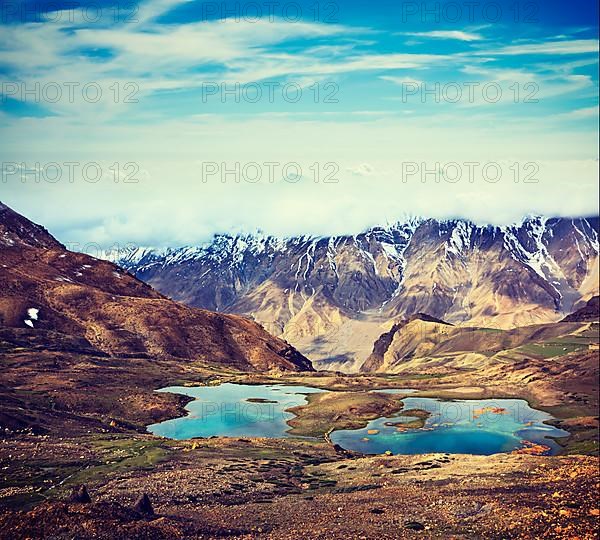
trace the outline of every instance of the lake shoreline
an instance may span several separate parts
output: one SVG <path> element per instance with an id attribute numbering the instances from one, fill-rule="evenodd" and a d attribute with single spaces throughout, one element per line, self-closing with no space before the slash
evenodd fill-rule
<path id="1" fill-rule="evenodd" d="M 561 440 L 568 440 L 570 433 L 550 424 L 559 420 L 555 418 L 544 418 L 545 411 L 535 409 L 523 398 L 502 398 L 470 399 L 459 389 L 449 389 L 433 397 L 433 389 L 425 392 L 415 389 L 386 387 L 364 391 L 330 391 L 315 387 L 283 384 L 279 380 L 276 384 L 254 385 L 227 383 L 161 388 L 159 392 L 181 394 L 190 398 L 184 409 L 185 415 L 147 426 L 148 431 L 154 435 L 180 440 L 217 437 L 284 438 L 312 438 L 337 444 L 346 450 L 365 455 L 385 453 L 388 449 L 375 451 L 340 443 L 338 432 L 350 437 L 368 428 L 373 432 L 362 437 L 363 443 L 372 440 L 367 435 L 379 435 L 380 428 L 372 425 L 384 421 L 384 434 L 389 438 L 391 430 L 401 433 L 436 433 L 446 425 L 443 436 L 448 438 L 447 428 L 455 423 L 445 421 L 427 426 L 428 419 L 432 412 L 412 405 L 417 399 L 439 408 L 441 404 L 455 404 L 462 409 L 460 426 L 464 430 L 465 419 L 472 424 L 478 418 L 471 409 L 483 403 L 483 414 L 508 414 L 507 410 L 494 402 L 514 401 L 515 414 L 524 412 L 535 420 L 521 423 L 517 414 L 508 428 L 494 436 L 481 423 L 477 424 L 481 435 L 474 434 L 475 429 L 471 427 L 470 438 L 481 437 L 498 440 L 497 444 L 508 444 L 508 433 L 514 441 L 519 432 L 529 433 L 518 446 L 513 442 L 510 450 L 484 446 L 480 450 L 475 442 L 470 441 L 467 453 L 501 453 L 523 449 L 528 446 L 544 447 L 552 454 L 559 453 L 562 448 Z M 217 395 L 220 387 L 229 391 L 229 402 L 221 401 L 221 405 L 238 406 L 243 402 L 249 405 L 271 407 L 279 414 L 290 413 L 290 418 L 272 418 L 264 434 L 255 426 L 216 426 L 214 433 L 202 426 L 203 431 L 195 434 L 190 424 L 196 411 L 189 405 L 200 399 L 192 394 L 205 389 Z M 304 401 L 291 406 L 283 405 L 274 397 L 276 392 L 294 396 L 297 402 L 300 397 Z M 543 433 L 535 426 L 542 423 L 557 432 L 552 435 Z M 390 446 L 394 453 L 402 453 L 397 447 L 398 441 L 392 437 Z M 243 387 L 255 389 L 246 397 L 238 390 Z M 183 428 L 177 425 L 182 420 L 186 421 L 185 429 L 192 431 L 176 431 Z M 401 417 L 413 417 L 414 420 L 393 422 Z M 261 392 L 268 391 L 269 395 L 257 396 Z M 425 448 L 422 453 L 437 451 Z M 174 431 L 164 431 L 166 425 Z M 285 390 L 299 390 L 292 393 Z M 407 406 L 404 400 L 410 400 Z"/>

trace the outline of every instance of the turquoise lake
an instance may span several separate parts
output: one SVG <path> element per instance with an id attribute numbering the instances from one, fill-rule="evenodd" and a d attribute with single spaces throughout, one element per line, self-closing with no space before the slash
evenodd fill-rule
<path id="1" fill-rule="evenodd" d="M 413 389 L 378 390 L 403 395 L 404 410 L 417 409 L 428 411 L 430 415 L 425 421 L 424 428 L 401 431 L 401 423 L 415 421 L 414 417 L 399 416 L 382 417 L 372 421 L 363 429 L 334 431 L 330 437 L 332 441 L 346 449 L 369 454 L 379 454 L 389 451 L 395 454 L 416 454 L 438 452 L 448 453 L 491 454 L 516 450 L 525 447 L 524 441 L 548 446 L 547 454 L 556 453 L 560 447 L 550 437 L 564 437 L 569 433 L 543 423 L 553 418 L 549 414 L 531 408 L 526 401 L 517 399 L 461 400 L 442 400 L 434 398 L 409 397 Z M 224 436 L 233 437 L 289 437 L 287 421 L 294 417 L 286 409 L 306 403 L 306 395 L 325 391 L 319 388 L 285 385 L 245 385 L 226 383 L 218 386 L 204 387 L 168 387 L 157 391 L 181 394 L 195 398 L 186 406 L 187 416 L 147 426 L 151 433 L 168 438 L 180 440 L 196 437 Z"/>
<path id="2" fill-rule="evenodd" d="M 289 428 L 287 421 L 295 416 L 284 410 L 306 403 L 305 395 L 324 391 L 310 387 L 278 385 L 243 385 L 226 383 L 218 386 L 204 387 L 169 387 L 157 391 L 181 394 L 196 398 L 186 406 L 187 416 L 166 421 L 148 426 L 148 430 L 156 435 L 178 440 L 196 437 L 225 436 L 267 437 L 276 438 L 290 436 L 286 433 Z M 251 403 L 247 399 L 259 399 L 272 401 L 272 403 Z"/>
<path id="3" fill-rule="evenodd" d="M 344 448 L 368 454 L 378 454 L 390 451 L 395 454 L 450 453 L 459 453 L 487 455 L 520 449 L 525 446 L 524 441 L 548 446 L 547 454 L 555 454 L 561 447 L 549 437 L 567 437 L 568 432 L 543 423 L 554 418 L 547 413 L 531 408 L 526 401 L 515 399 L 465 400 L 442 400 L 431 398 L 405 397 L 403 401 L 405 410 L 418 409 L 428 411 L 431 415 L 426 419 L 423 428 L 398 431 L 397 426 L 385 425 L 415 421 L 414 417 L 397 416 L 379 418 L 368 423 L 365 428 L 357 430 L 340 430 L 331 434 L 330 439 Z M 378 434 L 368 434 L 369 430 L 378 430 Z"/>

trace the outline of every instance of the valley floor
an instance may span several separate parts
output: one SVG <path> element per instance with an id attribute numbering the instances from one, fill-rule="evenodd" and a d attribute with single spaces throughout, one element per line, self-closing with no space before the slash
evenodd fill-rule
<path id="1" fill-rule="evenodd" d="M 47 489 L 41 491 L 48 500 L 28 511 L 6 510 L 0 517 L 0 537 L 4 539 L 31 538 L 154 538 L 310 539 L 485 538 L 597 538 L 598 510 L 598 460 L 594 457 L 575 456 L 547 457 L 507 454 L 480 456 L 438 454 L 411 456 L 350 457 L 337 454 L 329 444 L 294 440 L 240 439 L 211 439 L 177 442 L 144 437 L 109 436 L 71 439 L 23 437 L 0 444 L 0 460 L 12 459 L 15 474 L 21 475 L 22 488 L 12 487 L 13 497 L 52 483 L 53 468 L 67 470 L 75 464 L 87 464 L 76 471 L 68 483 L 86 482 L 92 499 L 92 504 L 59 503 Z M 157 516 L 145 517 L 131 510 L 140 494 L 148 493 Z M 56 496 L 65 491 L 56 486 Z"/>
<path id="2" fill-rule="evenodd" d="M 598 438 L 597 355 L 588 354 L 503 366 L 485 372 L 452 370 L 431 376 L 370 374 L 348 376 L 332 373 L 245 374 L 202 364 L 167 360 L 97 357 L 75 352 L 58 352 L 6 346 L 2 358 L 3 377 L 0 383 L 0 420 L 5 429 L 0 437 L 0 539 L 15 540 L 30 538 L 133 540 L 138 539 L 369 539 L 444 538 L 467 539 L 544 538 L 592 540 L 598 537 Z M 324 439 L 266 439 L 216 438 L 173 441 L 145 434 L 145 425 L 182 415 L 188 398 L 152 391 L 171 384 L 217 384 L 228 381 L 254 384 L 274 382 L 314 386 L 330 390 L 359 391 L 375 388 L 418 388 L 422 394 L 451 398 L 521 397 L 552 413 L 572 435 L 561 442 L 564 456 L 541 456 L 517 454 L 471 455 L 360 456 L 335 447 Z M 73 488 L 85 483 L 93 501 L 87 504 L 66 502 Z M 146 492 L 157 515 L 147 516 L 133 509 L 135 501 Z M 331 410 L 332 425 L 355 413 L 355 400 L 347 411 Z M 309 431 L 323 427 L 308 425 Z M 367 409 L 364 415 L 379 414 Z"/>

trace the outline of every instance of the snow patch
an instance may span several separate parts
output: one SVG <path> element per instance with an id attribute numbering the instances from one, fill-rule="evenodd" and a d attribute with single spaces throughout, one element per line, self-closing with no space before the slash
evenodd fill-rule
<path id="1" fill-rule="evenodd" d="M 396 261 L 396 260 L 400 259 L 400 255 L 397 248 L 394 244 L 392 244 L 385 242 L 381 242 L 381 244 L 380 244 L 382 248 L 384 253 L 388 258 Z"/>
<path id="2" fill-rule="evenodd" d="M 473 229 L 473 224 L 466 222 L 458 221 L 453 229 L 451 234 L 446 243 L 445 250 L 446 248 L 446 255 L 451 254 L 457 257 L 461 257 L 464 251 L 470 247 L 470 241 Z"/>

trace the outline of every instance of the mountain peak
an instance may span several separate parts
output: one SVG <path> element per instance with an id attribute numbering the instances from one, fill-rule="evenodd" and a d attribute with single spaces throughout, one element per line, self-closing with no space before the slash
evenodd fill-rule
<path id="1" fill-rule="evenodd" d="M 561 322 L 600 322 L 600 296 L 593 296 L 586 304 L 586 305 L 565 317 Z"/>
<path id="2" fill-rule="evenodd" d="M 432 316 L 425 313 L 420 312 L 414 314 L 409 317 L 409 321 L 419 320 L 424 322 L 428 322 L 440 324 L 449 326 L 453 326 L 452 324 L 445 321 Z"/>
<path id="3" fill-rule="evenodd" d="M 0 201 L 0 246 L 10 247 L 27 245 L 26 246 L 48 249 L 63 248 L 65 247 L 51 235 L 46 228 L 31 221 L 13 210 L 5 204 Z"/>

